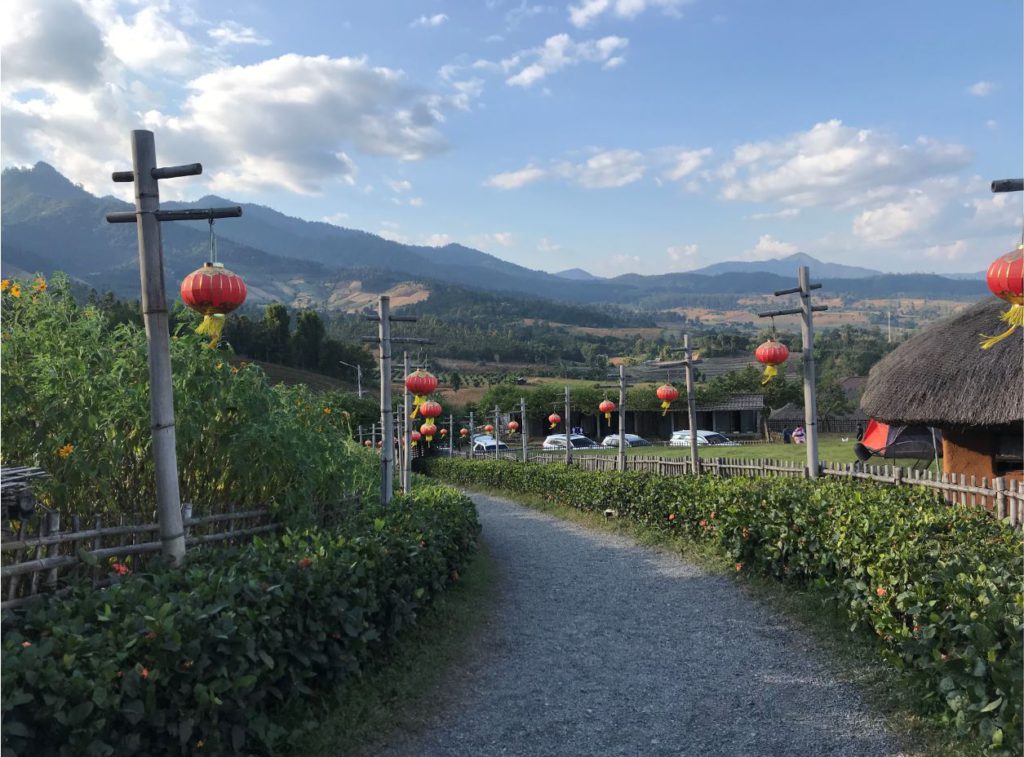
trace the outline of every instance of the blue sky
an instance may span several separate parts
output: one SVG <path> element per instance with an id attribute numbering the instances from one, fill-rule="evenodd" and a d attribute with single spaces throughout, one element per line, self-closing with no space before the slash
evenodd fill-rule
<path id="1" fill-rule="evenodd" d="M 552 270 L 580 266 L 602 275 L 688 270 L 722 260 L 770 258 L 801 250 L 826 260 L 900 271 L 978 271 L 1016 242 L 1021 226 L 1021 195 L 990 195 L 988 181 L 1022 174 L 1022 5 L 1008 1 L 864 3 L 644 0 L 339 3 L 317 2 L 138 3 L 115 0 L 10 0 L 3 9 L 3 164 L 46 160 L 99 195 L 126 191 L 107 182 L 110 170 L 127 167 L 129 130 L 152 128 L 163 163 L 202 161 L 204 178 L 164 183 L 165 197 L 194 197 L 210 192 L 423 245 L 458 241 L 530 267 Z"/>

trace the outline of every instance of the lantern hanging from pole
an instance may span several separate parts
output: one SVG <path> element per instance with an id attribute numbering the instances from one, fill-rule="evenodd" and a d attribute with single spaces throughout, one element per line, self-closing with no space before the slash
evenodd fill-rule
<path id="1" fill-rule="evenodd" d="M 440 416 L 443 410 L 442 406 L 438 402 L 431 400 L 426 400 L 419 405 L 419 414 L 425 418 L 432 419 Z"/>
<path id="2" fill-rule="evenodd" d="M 448 434 L 448 429 L 443 427 L 442 427 L 439 432 L 442 438 L 446 437 Z"/>
<path id="3" fill-rule="evenodd" d="M 617 408 L 614 402 L 610 401 L 609 399 L 605 399 L 600 403 L 598 408 L 600 412 L 604 414 L 606 421 L 610 423 L 611 419 L 611 415 Z"/>
<path id="4" fill-rule="evenodd" d="M 774 339 L 770 338 L 758 347 L 755 352 L 755 358 L 760 362 L 766 366 L 764 373 L 764 377 L 761 383 L 766 384 L 778 375 L 778 370 L 776 366 L 780 365 L 786 361 L 789 355 L 789 351 L 785 344 Z"/>
<path id="5" fill-rule="evenodd" d="M 550 423 L 549 429 L 554 429 L 562 420 L 560 416 L 556 413 L 553 413 L 548 416 L 549 425 Z"/>
<path id="6" fill-rule="evenodd" d="M 459 432 L 461 437 L 465 438 L 469 436 L 469 430 L 470 429 L 462 427 Z"/>
<path id="7" fill-rule="evenodd" d="M 507 425 L 507 428 L 510 434 L 514 434 L 518 432 L 520 425 L 516 420 L 510 420 Z"/>
<path id="8" fill-rule="evenodd" d="M 427 422 L 420 426 L 420 432 L 425 439 L 428 445 L 432 442 L 433 437 L 437 434 L 438 429 L 432 420 L 428 419 Z"/>
<path id="9" fill-rule="evenodd" d="M 984 340 L 981 344 L 981 349 L 988 349 L 1009 336 L 1019 327 L 1024 327 L 1024 245 L 1020 245 L 1014 250 L 1000 257 L 991 264 L 987 273 L 987 284 L 992 293 L 1012 305 L 1001 317 L 1002 321 L 1009 325 L 1008 329 L 1000 334 L 992 336 L 982 334 Z"/>
<path id="10" fill-rule="evenodd" d="M 185 277 L 180 286 L 180 295 L 185 305 L 203 315 L 203 321 L 197 329 L 195 333 L 210 337 L 209 347 L 214 348 L 219 343 L 225 320 L 225 316 L 243 304 L 246 298 L 247 290 L 244 282 L 241 277 L 224 268 L 223 264 L 215 262 L 206 262 L 204 266 Z"/>
<path id="11" fill-rule="evenodd" d="M 410 435 L 411 441 L 411 447 L 416 447 L 418 442 L 421 438 L 420 432 L 413 430 Z"/>
<path id="12" fill-rule="evenodd" d="M 368 448 L 372 447 L 372 443 L 373 444 L 371 440 L 365 440 L 364 442 L 364 446 Z"/>
<path id="13" fill-rule="evenodd" d="M 437 378 L 429 372 L 422 369 L 418 369 L 405 378 L 405 386 L 414 396 L 413 409 L 409 417 L 416 418 L 420 405 L 426 401 L 429 394 L 436 390 L 438 383 Z"/>
<path id="14" fill-rule="evenodd" d="M 663 416 L 665 416 L 672 402 L 676 400 L 679 396 L 678 390 L 671 384 L 666 384 L 659 387 L 656 392 L 658 399 L 661 400 L 661 407 L 663 411 Z"/>
<path id="15" fill-rule="evenodd" d="M 494 425 L 488 424 L 484 426 L 484 428 L 485 433 L 489 435 L 493 433 L 494 429 Z"/>

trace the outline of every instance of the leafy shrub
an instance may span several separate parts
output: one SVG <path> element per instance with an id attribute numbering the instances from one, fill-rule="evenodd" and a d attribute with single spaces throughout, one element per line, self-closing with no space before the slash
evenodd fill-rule
<path id="1" fill-rule="evenodd" d="M 111 325 L 99 309 L 75 304 L 67 277 L 59 276 L 48 282 L 7 282 L 3 296 L 3 462 L 43 467 L 54 476 L 39 486 L 46 505 L 91 518 L 96 512 L 137 512 L 155 499 L 151 445 L 146 338 L 143 330 L 131 324 Z M 274 503 L 290 507 L 337 498 L 343 493 L 372 491 L 378 468 L 373 454 L 352 442 L 344 394 L 314 395 L 305 387 L 270 386 L 257 366 L 232 367 L 225 351 L 205 349 L 204 340 L 185 328 L 171 342 L 179 474 L 182 500 L 201 504 L 204 513 L 220 511 L 230 502 L 242 505 Z"/>
<path id="2" fill-rule="evenodd" d="M 4 755 L 140 755 L 274 752 L 288 735 L 272 719 L 277 707 L 335 686 L 362 669 L 368 659 L 416 618 L 417 612 L 454 579 L 474 549 L 479 528 L 472 502 L 453 489 L 429 486 L 397 500 L 387 509 L 360 515 L 341 532 L 293 532 L 243 548 L 206 553 L 184 569 L 129 575 L 102 592 L 84 583 L 67 596 L 41 598 L 4 617 L 2 694 Z"/>
<path id="3" fill-rule="evenodd" d="M 615 507 L 621 516 L 655 529 L 717 544 L 734 558 L 737 571 L 756 571 L 799 586 L 816 586 L 848 613 L 852 626 L 877 635 L 884 657 L 907 674 L 923 693 L 924 705 L 963 732 L 975 732 L 994 750 L 1021 750 L 1022 668 L 1024 545 L 1021 533 L 978 509 L 949 506 L 931 492 L 919 487 L 896 488 L 864 483 L 773 478 L 662 477 L 644 472 L 587 472 L 562 466 L 436 458 L 429 461 L 427 471 L 453 483 L 534 494 L 589 512 Z"/>

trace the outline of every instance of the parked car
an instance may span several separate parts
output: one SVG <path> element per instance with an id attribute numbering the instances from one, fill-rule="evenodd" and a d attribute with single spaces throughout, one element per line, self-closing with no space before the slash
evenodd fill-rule
<path id="1" fill-rule="evenodd" d="M 625 436 L 625 445 L 628 447 L 634 447 L 651 446 L 651 442 L 637 435 L 627 433 Z M 613 434 L 605 437 L 602 442 L 602 446 L 607 447 L 613 447 L 617 448 L 619 443 L 619 434 Z"/>
<path id="2" fill-rule="evenodd" d="M 570 441 L 574 449 L 585 448 L 596 448 L 601 446 L 597 442 L 581 434 L 570 434 Z M 565 449 L 566 435 L 564 434 L 551 435 L 546 438 L 543 444 L 543 449 Z"/>
<path id="3" fill-rule="evenodd" d="M 696 430 L 698 446 L 739 446 L 739 443 L 733 441 L 726 436 L 718 432 L 710 431 Z M 673 433 L 668 446 L 679 447 L 683 447 L 690 446 L 690 430 L 681 430 Z"/>
<path id="4" fill-rule="evenodd" d="M 495 449 L 495 441 L 494 437 L 487 435 L 477 435 L 473 437 L 473 452 L 489 452 L 494 453 Z M 510 448 L 503 442 L 498 442 L 498 451 L 506 451 Z"/>

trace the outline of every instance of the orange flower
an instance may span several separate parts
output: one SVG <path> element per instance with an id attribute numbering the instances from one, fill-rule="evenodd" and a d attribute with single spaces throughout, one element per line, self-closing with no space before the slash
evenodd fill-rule
<path id="1" fill-rule="evenodd" d="M 34 287 L 36 291 L 41 292 L 45 291 L 48 285 L 44 278 L 40 277 L 35 279 L 34 283 Z"/>
<path id="2" fill-rule="evenodd" d="M 11 285 L 11 281 L 8 279 L 0 280 L 0 292 L 7 291 Z"/>
<path id="3" fill-rule="evenodd" d="M 237 374 L 239 372 L 239 368 L 235 367 L 232 367 L 231 369 L 231 373 L 233 374 Z"/>
<path id="4" fill-rule="evenodd" d="M 201 749 L 204 747 L 205 743 L 206 742 L 202 739 L 197 740 L 197 741 L 195 745 L 197 749 Z"/>
<path id="5" fill-rule="evenodd" d="M 738 562 L 736 563 L 735 564 L 735 570 L 738 572 L 742 570 L 744 565 L 742 562 Z"/>
<path id="6" fill-rule="evenodd" d="M 710 514 L 710 518 L 713 519 L 717 518 L 716 517 L 716 513 L 717 512 L 713 511 Z"/>
<path id="7" fill-rule="evenodd" d="M 742 530 L 742 538 L 745 540 L 749 538 L 749 532 L 748 528 L 744 527 Z"/>
<path id="8" fill-rule="evenodd" d="M 328 415 L 332 413 L 332 409 L 330 407 L 326 407 L 324 408 L 323 409 L 323 413 Z"/>
<path id="9" fill-rule="evenodd" d="M 702 528 L 707 528 L 707 520 L 703 519 L 702 518 L 699 522 L 699 526 Z"/>
<path id="10" fill-rule="evenodd" d="M 10 292 L 11 295 L 16 298 L 20 298 L 21 294 L 21 290 L 20 285 L 16 283 L 10 286 Z"/>
<path id="11" fill-rule="evenodd" d="M 885 597 L 887 594 L 887 590 L 883 587 L 879 586 L 876 590 L 876 595 L 879 597 Z"/>
<path id="12" fill-rule="evenodd" d="M 113 571 L 122 576 L 129 574 L 130 570 L 127 565 L 119 562 L 114 562 L 111 567 Z"/>
<path id="13" fill-rule="evenodd" d="M 222 362 L 218 362 L 215 367 L 218 371 L 219 370 L 223 367 L 223 363 Z"/>
<path id="14" fill-rule="evenodd" d="M 297 564 L 299 567 L 304 569 L 308 568 L 313 565 L 313 560 L 307 557 L 299 560 Z"/>
<path id="15" fill-rule="evenodd" d="M 58 449 L 57 453 L 60 458 L 65 459 L 69 457 L 72 453 L 74 449 L 73 445 L 69 443 L 65 445 Z"/>
<path id="16" fill-rule="evenodd" d="M 676 515 L 674 513 L 670 513 L 668 516 L 668 520 L 670 521 L 674 521 L 676 519 Z"/>

